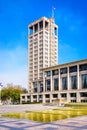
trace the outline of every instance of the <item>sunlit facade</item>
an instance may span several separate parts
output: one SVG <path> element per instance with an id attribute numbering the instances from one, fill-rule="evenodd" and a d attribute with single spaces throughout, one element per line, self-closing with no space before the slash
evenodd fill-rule
<path id="1" fill-rule="evenodd" d="M 38 102 L 48 103 L 49 102 L 51 103 L 55 101 L 56 99 L 61 100 L 65 100 L 68 102 L 87 102 L 87 59 L 77 61 L 64 64 L 57 65 L 58 63 L 58 27 L 55 23 L 53 18 L 49 18 L 43 17 L 34 22 L 30 24 L 29 24 L 28 28 L 29 32 L 28 37 L 28 62 L 28 93 L 26 94 L 21 94 L 21 103 Z"/>
<path id="2" fill-rule="evenodd" d="M 43 91 L 36 93 L 32 93 L 28 100 L 27 97 L 28 95 L 26 94 L 23 101 L 26 99 L 26 102 L 41 102 L 46 103 L 50 102 L 51 103 L 55 101 L 56 99 L 67 100 L 67 102 L 87 102 L 87 59 L 85 59 L 83 60 L 77 61 L 65 64 L 63 64 L 55 66 L 44 68 L 43 71 L 44 75 L 43 80 Z M 24 96 L 23 94 L 22 96 Z"/>

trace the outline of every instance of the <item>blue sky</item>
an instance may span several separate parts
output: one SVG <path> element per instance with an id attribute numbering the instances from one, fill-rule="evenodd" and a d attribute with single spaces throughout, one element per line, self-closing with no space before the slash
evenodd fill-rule
<path id="1" fill-rule="evenodd" d="M 28 59 L 27 55 L 28 51 L 27 52 L 28 46 L 28 24 L 39 18 L 43 16 L 50 17 L 51 17 L 52 13 L 52 7 L 56 7 L 55 14 L 55 21 L 57 25 L 58 23 L 59 29 L 59 50 L 58 54 L 59 60 L 59 64 L 87 58 L 87 6 L 87 0 L 0 0 L 0 81 L 4 84 L 10 83 L 22 85 L 22 87 L 26 87 L 27 89 L 28 72 L 27 67 L 27 59 Z"/>

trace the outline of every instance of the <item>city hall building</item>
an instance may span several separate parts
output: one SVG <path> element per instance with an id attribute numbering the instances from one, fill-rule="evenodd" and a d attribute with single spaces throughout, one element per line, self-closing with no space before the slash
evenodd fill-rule
<path id="1" fill-rule="evenodd" d="M 58 64 L 57 66 L 58 60 L 58 53 L 57 55 L 58 49 L 57 51 L 58 45 L 58 27 L 55 23 L 54 19 L 53 18 L 49 18 L 43 17 L 38 20 L 28 25 L 29 32 L 28 39 L 29 37 L 28 48 L 28 93 L 26 94 L 21 94 L 21 103 L 37 102 L 50 103 L 54 102 L 56 100 L 64 100 L 68 102 L 87 102 L 87 59 L 77 61 L 64 64 Z"/>

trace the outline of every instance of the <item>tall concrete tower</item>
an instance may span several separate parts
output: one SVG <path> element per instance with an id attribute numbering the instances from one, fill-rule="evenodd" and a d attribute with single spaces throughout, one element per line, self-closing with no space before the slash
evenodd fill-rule
<path id="1" fill-rule="evenodd" d="M 59 64 L 58 63 L 58 32 L 58 27 L 55 23 L 53 18 L 49 18 L 43 17 L 39 19 L 28 25 L 28 87 L 29 93 L 34 92 L 44 91 L 43 90 L 43 68 L 45 68 Z"/>

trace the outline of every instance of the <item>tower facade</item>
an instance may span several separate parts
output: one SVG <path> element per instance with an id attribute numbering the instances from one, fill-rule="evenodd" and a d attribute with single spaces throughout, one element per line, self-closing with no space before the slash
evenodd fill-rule
<path id="1" fill-rule="evenodd" d="M 35 92 L 39 92 L 43 91 L 43 68 L 48 68 L 46 67 L 54 66 L 58 64 L 58 33 L 58 27 L 55 23 L 53 18 L 49 18 L 43 17 L 39 19 L 28 25 L 28 87 L 29 93 Z"/>

